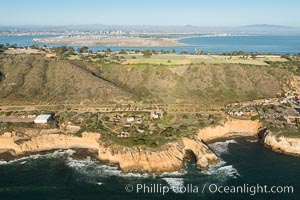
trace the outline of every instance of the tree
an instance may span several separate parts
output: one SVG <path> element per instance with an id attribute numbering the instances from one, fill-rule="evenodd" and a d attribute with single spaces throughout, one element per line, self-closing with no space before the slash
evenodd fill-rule
<path id="1" fill-rule="evenodd" d="M 104 51 L 108 53 L 112 52 L 113 51 L 109 48 L 108 48 Z"/>
<path id="2" fill-rule="evenodd" d="M 176 50 L 174 48 L 172 51 L 173 54 L 176 54 Z"/>
<path id="3" fill-rule="evenodd" d="M 123 54 L 124 55 L 128 53 L 123 49 L 121 49 L 121 52 L 120 50 L 119 54 Z"/>
<path id="4" fill-rule="evenodd" d="M 251 53 L 251 57 L 252 59 L 256 59 L 257 55 L 256 53 Z"/>
<path id="5" fill-rule="evenodd" d="M 2 81 L 2 78 L 3 80 L 5 76 L 4 75 L 0 70 L 0 81 Z"/>
<path id="6" fill-rule="evenodd" d="M 199 55 L 204 55 L 204 51 L 202 49 L 201 51 L 197 51 L 196 54 Z"/>
<path id="7" fill-rule="evenodd" d="M 188 52 L 186 51 L 181 51 L 180 54 L 188 54 Z"/>
<path id="8" fill-rule="evenodd" d="M 88 53 L 88 47 L 84 46 L 78 49 L 78 53 Z"/>
<path id="9" fill-rule="evenodd" d="M 60 47 L 56 47 L 52 48 L 52 51 L 56 53 L 57 55 L 57 56 L 61 57 L 61 58 L 65 56 L 64 54 L 67 52 L 67 47 L 66 46 L 62 46 Z"/>
<path id="10" fill-rule="evenodd" d="M 152 56 L 152 52 L 151 54 L 150 50 L 143 50 L 142 53 L 143 53 L 143 57 L 147 58 L 146 57 L 148 58 Z"/>
<path id="11" fill-rule="evenodd" d="M 158 53 L 154 50 L 152 50 L 152 54 L 157 55 Z"/>
<path id="12" fill-rule="evenodd" d="M 5 47 L 4 44 L 0 44 L 0 53 L 3 53 L 5 51 Z"/>
<path id="13" fill-rule="evenodd" d="M 73 47 L 68 47 L 67 50 L 70 55 L 74 55 L 75 53 L 75 51 Z"/>

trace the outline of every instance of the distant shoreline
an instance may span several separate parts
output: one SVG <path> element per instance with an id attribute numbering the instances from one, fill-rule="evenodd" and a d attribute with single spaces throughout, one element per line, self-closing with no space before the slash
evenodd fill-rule
<path id="1" fill-rule="evenodd" d="M 123 36 L 77 36 L 71 37 L 61 36 L 56 37 L 35 38 L 31 41 L 35 42 L 39 42 L 47 44 L 62 44 L 72 46 L 111 46 L 122 47 L 120 46 L 129 47 L 164 47 L 189 46 L 191 45 L 178 42 L 178 38 L 174 39 L 166 38 L 151 38 L 153 37 L 147 38 L 139 37 L 133 36 L 135 37 Z"/>

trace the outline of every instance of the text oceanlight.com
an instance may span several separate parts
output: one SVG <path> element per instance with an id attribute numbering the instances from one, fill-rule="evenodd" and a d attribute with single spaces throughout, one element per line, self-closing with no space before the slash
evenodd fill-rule
<path id="1" fill-rule="evenodd" d="M 181 194 L 186 193 L 190 194 L 205 193 L 210 193 L 215 194 L 213 193 L 226 194 L 248 194 L 252 196 L 258 194 L 294 194 L 294 186 L 272 186 L 256 184 L 256 185 L 245 184 L 236 186 L 231 186 L 212 184 L 196 185 L 192 184 L 180 185 L 171 186 L 160 184 L 137 184 L 133 185 L 128 183 L 125 187 L 126 192 L 133 192 L 139 194 L 143 193 L 144 194 L 160 194 L 164 195 L 168 193 L 176 193 Z"/>

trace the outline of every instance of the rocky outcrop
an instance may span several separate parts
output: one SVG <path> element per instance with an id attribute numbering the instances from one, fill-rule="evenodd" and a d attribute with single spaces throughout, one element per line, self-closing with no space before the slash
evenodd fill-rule
<path id="1" fill-rule="evenodd" d="M 18 155 L 26 153 L 43 151 L 57 149 L 85 148 L 92 149 L 98 149 L 99 145 L 97 141 L 101 134 L 93 133 L 88 133 L 86 132 L 82 134 L 82 137 L 77 137 L 69 135 L 59 134 L 45 134 L 40 136 L 36 136 L 21 142 L 22 143 L 18 144 L 20 140 L 10 133 L 6 133 L 0 137 L 0 152 L 10 151 Z"/>
<path id="2" fill-rule="evenodd" d="M 260 130 L 261 124 L 258 120 L 252 121 L 254 120 L 248 120 L 228 119 L 223 125 L 219 125 L 212 127 L 207 127 L 199 130 L 198 135 L 198 139 L 206 141 L 209 141 L 217 139 L 230 137 L 235 136 L 256 136 Z"/>
<path id="3" fill-rule="evenodd" d="M 177 171 L 182 169 L 185 156 L 186 150 L 191 150 L 195 155 L 198 168 L 205 169 L 210 165 L 219 161 L 217 157 L 202 141 L 197 139 L 183 138 L 177 141 L 165 145 L 161 148 L 155 150 L 139 146 L 133 147 L 126 147 L 115 145 L 107 147 L 101 140 L 100 134 L 96 133 L 88 133 L 86 132 L 82 133 L 82 137 L 78 137 L 70 135 L 52 133 L 54 130 L 47 130 L 50 134 L 35 135 L 29 138 L 20 140 L 16 135 L 8 132 L 1 136 L 0 137 L 0 152 L 11 152 L 17 155 L 26 153 L 43 151 L 57 149 L 84 148 L 98 150 L 98 156 L 100 160 L 102 160 L 118 164 L 123 172 L 146 172 L 150 173 L 154 172 L 158 173 L 174 171 Z"/>
<path id="4" fill-rule="evenodd" d="M 267 132 L 267 133 L 263 139 L 264 144 L 265 144 L 273 150 L 276 151 L 282 152 L 287 154 L 300 155 L 300 138 L 290 138 L 282 136 L 277 137 L 270 132 Z"/>
<path id="5" fill-rule="evenodd" d="M 99 153 L 98 153 L 100 160 L 105 160 L 110 162 L 119 164 L 121 169 L 126 172 L 157 172 L 157 173 L 173 171 L 177 171 L 182 169 L 186 150 L 191 150 L 194 154 L 196 158 L 197 163 L 197 167 L 201 169 L 207 169 L 210 164 L 217 163 L 219 160 L 217 156 L 201 141 L 197 139 L 182 138 L 182 140 L 168 144 L 164 149 L 154 151 L 145 148 L 137 147 L 130 148 L 124 147 L 120 148 L 110 147 L 106 147 L 100 146 Z"/>
<path id="6" fill-rule="evenodd" d="M 122 170 L 122 171 L 127 172 L 157 172 L 157 173 L 169 171 L 179 171 L 182 167 L 183 157 L 182 146 L 178 143 L 172 143 L 167 145 L 163 150 L 152 151 L 141 147 L 134 147 L 130 148 L 126 147 L 106 147 L 100 146 L 98 155 L 100 160 L 104 160 L 113 163 L 118 164 Z"/>
<path id="7" fill-rule="evenodd" d="M 209 165 L 218 163 L 219 162 L 219 158 L 209 149 L 207 145 L 206 145 L 201 141 L 197 139 L 183 138 L 183 142 L 185 151 L 190 150 L 194 153 L 197 161 L 197 167 L 203 169 L 207 169 Z"/>
<path id="8" fill-rule="evenodd" d="M 26 153 L 57 149 L 84 148 L 97 150 L 99 159 L 113 163 L 118 164 L 123 172 L 135 172 L 160 173 L 164 172 L 177 171 L 182 169 L 187 152 L 192 152 L 195 156 L 198 169 L 207 169 L 210 164 L 214 164 L 219 162 L 219 158 L 214 154 L 204 142 L 220 138 L 231 136 L 236 134 L 245 136 L 257 134 L 260 126 L 259 121 L 243 120 L 229 120 L 222 125 L 201 129 L 197 135 L 193 138 L 183 137 L 174 142 L 166 144 L 158 149 L 152 149 L 141 146 L 130 147 L 126 147 L 118 145 L 107 146 L 102 142 L 100 134 L 83 132 L 81 137 L 75 136 L 68 134 L 59 134 L 59 130 L 54 129 L 41 131 L 37 132 L 31 131 L 22 135 L 27 135 L 27 138 L 23 138 L 14 133 L 6 133 L 0 136 L 0 152 L 12 152 L 18 155 Z"/>

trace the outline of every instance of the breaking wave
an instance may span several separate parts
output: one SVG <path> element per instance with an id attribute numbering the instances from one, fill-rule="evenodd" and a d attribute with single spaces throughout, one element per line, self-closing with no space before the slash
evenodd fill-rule
<path id="1" fill-rule="evenodd" d="M 25 165 L 30 162 L 39 159 L 47 159 L 62 158 L 65 160 L 66 166 L 70 168 L 75 171 L 79 175 L 77 180 L 99 185 L 99 186 L 103 184 L 103 178 L 115 177 L 136 178 L 150 178 L 154 179 L 158 178 L 163 180 L 167 182 L 170 186 L 176 186 L 183 185 L 184 181 L 184 176 L 189 173 L 186 168 L 186 166 L 184 171 L 176 172 L 168 172 L 160 174 L 161 175 L 143 173 L 145 174 L 137 173 L 123 173 L 117 165 L 105 164 L 101 162 L 95 158 L 87 157 L 83 159 L 75 159 L 71 156 L 77 151 L 70 149 L 67 150 L 58 150 L 50 153 L 40 154 L 36 154 L 24 157 L 9 161 L 0 161 L 0 165 L 16 164 Z M 220 180 L 226 180 L 229 178 L 237 178 L 239 175 L 238 171 L 231 165 L 226 165 L 226 161 L 221 161 L 219 164 L 210 166 L 208 170 L 200 173 L 214 177 Z M 232 143 L 236 143 L 233 139 L 225 142 L 219 142 L 211 144 L 210 147 L 214 150 L 220 152 L 227 152 L 228 144 Z"/>
<path id="2" fill-rule="evenodd" d="M 187 171 L 185 170 L 186 171 L 182 171 L 178 172 L 180 171 L 172 172 L 165 172 L 159 175 L 159 177 L 179 177 L 184 175 L 187 174 Z"/>
<path id="3" fill-rule="evenodd" d="M 228 148 L 229 144 L 238 143 L 234 140 L 226 140 L 228 141 L 220 142 L 216 142 L 208 145 L 214 152 L 215 153 L 219 156 L 222 156 L 220 155 L 224 154 L 228 153 Z"/>
<path id="4" fill-rule="evenodd" d="M 234 165 L 225 165 L 227 164 L 225 161 L 221 160 L 219 164 L 215 165 L 211 165 L 208 169 L 207 171 L 201 172 L 206 175 L 214 176 L 218 181 L 223 182 L 227 181 L 227 180 L 232 178 L 235 179 L 239 177 L 240 175 L 237 169 L 232 166 Z"/>
<path id="5" fill-rule="evenodd" d="M 184 178 L 172 178 L 168 177 L 170 178 L 161 178 L 166 181 L 170 187 L 175 188 L 179 188 L 184 185 Z"/>
<path id="6" fill-rule="evenodd" d="M 99 161 L 91 159 L 90 157 L 85 158 L 87 159 L 80 160 L 74 159 L 70 157 L 67 158 L 66 164 L 80 174 L 84 175 L 87 177 L 91 178 L 95 178 L 99 177 L 103 178 L 111 176 L 130 177 L 143 178 L 147 178 L 151 176 L 149 174 L 129 173 L 124 173 L 120 170 L 118 166 L 114 165 L 99 163 Z"/>
<path id="7" fill-rule="evenodd" d="M 64 156 L 70 156 L 75 153 L 75 151 L 71 149 L 67 149 L 69 150 L 57 150 L 53 152 L 49 153 L 41 154 L 37 154 L 26 156 L 9 161 L 0 161 L 0 165 L 15 164 L 26 164 L 28 161 L 33 160 L 41 159 L 46 158 L 46 159 L 57 158 Z"/>

